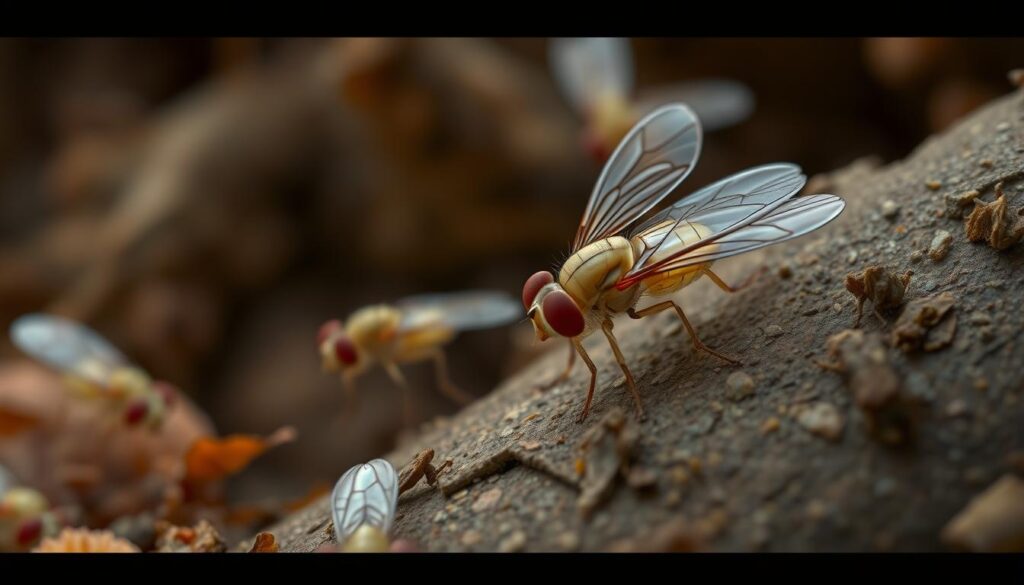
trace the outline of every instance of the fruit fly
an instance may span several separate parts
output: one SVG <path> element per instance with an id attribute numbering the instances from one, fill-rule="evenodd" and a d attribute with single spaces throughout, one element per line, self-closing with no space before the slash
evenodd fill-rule
<path id="1" fill-rule="evenodd" d="M 394 467 L 385 459 L 376 459 L 367 463 L 354 466 L 343 474 L 333 490 L 331 503 L 335 535 L 340 549 L 344 552 L 387 552 L 391 546 L 389 534 L 395 518 L 399 491 L 399 480 Z"/>
<path id="2" fill-rule="evenodd" d="M 706 130 L 721 129 L 743 121 L 754 108 L 753 92 L 739 82 L 721 79 L 711 79 L 675 84 L 643 92 L 634 99 L 633 58 L 628 39 L 618 38 L 570 38 L 552 40 L 549 46 L 549 60 L 562 92 L 585 121 L 583 144 L 588 153 L 599 162 L 605 162 L 613 148 L 639 119 L 659 106 L 674 102 L 685 102 L 699 115 Z"/>
<path id="3" fill-rule="evenodd" d="M 91 329 L 79 323 L 60 317 L 43 314 L 29 314 L 15 319 L 10 329 L 10 336 L 14 344 L 28 355 L 63 374 L 66 385 L 74 393 L 85 398 L 107 400 L 116 406 L 124 423 L 130 426 L 142 425 L 156 430 L 162 424 L 168 409 L 173 403 L 176 391 L 170 383 L 152 380 L 144 370 L 136 366 L 108 341 Z"/>
<path id="4" fill-rule="evenodd" d="M 55 535 L 61 527 L 61 522 L 55 513 L 51 511 L 47 498 L 32 488 L 14 486 L 13 477 L 0 466 L 0 551 L 26 551 L 44 537 Z"/>
<path id="5" fill-rule="evenodd" d="M 603 331 L 623 372 L 640 417 L 644 417 L 639 392 L 613 334 L 613 317 L 623 312 L 636 319 L 672 308 L 684 324 L 695 348 L 734 363 L 738 362 L 702 344 L 680 306 L 670 299 L 637 310 L 641 297 L 661 297 L 675 292 L 706 275 L 725 292 L 737 291 L 711 271 L 713 261 L 794 238 L 825 225 L 841 213 L 845 202 L 834 194 L 794 197 L 807 181 L 798 166 L 787 163 L 768 164 L 742 171 L 694 192 L 632 229 L 626 229 L 677 187 L 692 170 L 701 152 L 702 130 L 696 114 L 684 104 L 672 104 L 653 111 L 636 124 L 617 147 L 599 177 L 577 231 L 570 255 L 556 277 L 546 270 L 535 273 L 525 282 L 522 299 L 540 341 L 554 337 L 568 338 L 572 350 L 567 368 L 553 383 L 567 379 L 578 353 L 591 372 L 589 390 L 579 420 L 585 419 L 593 397 L 597 371 L 581 341 L 596 330 Z"/>
<path id="6" fill-rule="evenodd" d="M 442 347 L 461 331 L 501 326 L 522 317 L 517 301 L 505 293 L 486 291 L 463 292 L 422 295 L 407 298 L 393 305 L 381 304 L 362 308 L 351 315 L 344 324 L 338 320 L 328 321 L 320 327 L 317 338 L 324 370 L 331 372 L 339 372 L 351 401 L 355 399 L 354 379 L 375 363 L 380 364 L 403 391 L 405 418 L 410 421 L 411 406 L 406 384 L 398 364 L 430 360 L 435 362 L 438 386 L 446 395 L 460 403 L 468 402 L 470 397 L 453 384 L 448 377 L 446 359 Z"/>

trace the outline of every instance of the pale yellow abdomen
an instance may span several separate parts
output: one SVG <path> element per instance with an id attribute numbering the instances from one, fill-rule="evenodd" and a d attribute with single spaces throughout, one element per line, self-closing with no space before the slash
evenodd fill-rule
<path id="1" fill-rule="evenodd" d="M 665 222 L 634 237 L 631 242 L 634 252 L 638 257 L 649 247 L 657 246 L 661 242 L 661 247 L 644 265 L 653 264 L 708 236 L 712 232 L 702 224 L 683 223 L 673 229 L 674 220 L 666 220 Z M 653 296 L 666 295 L 684 288 L 699 278 L 703 273 L 703 268 L 710 267 L 711 261 L 669 271 L 652 276 L 640 282 L 644 293 Z M 704 254 L 714 250 L 715 244 L 701 248 L 697 253 Z M 666 233 L 671 229 L 672 233 Z"/>
<path id="2" fill-rule="evenodd" d="M 562 266 L 558 281 L 565 291 L 585 310 L 594 306 L 603 292 L 615 283 L 632 268 L 634 260 L 633 248 L 627 238 L 615 236 L 594 242 L 584 247 L 570 257 Z"/>

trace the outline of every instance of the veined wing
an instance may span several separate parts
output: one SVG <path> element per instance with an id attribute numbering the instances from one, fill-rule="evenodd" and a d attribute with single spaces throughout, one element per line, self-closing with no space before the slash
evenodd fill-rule
<path id="1" fill-rule="evenodd" d="M 632 237 L 639 237 L 643 245 L 632 270 L 623 277 L 616 286 L 623 289 L 652 275 L 695 263 L 688 261 L 689 255 L 696 250 L 715 243 L 730 234 L 767 216 L 797 193 L 807 181 L 797 164 L 777 163 L 752 168 L 728 177 L 710 185 L 683 199 L 650 219 L 633 232 Z"/>
<path id="2" fill-rule="evenodd" d="M 365 464 L 357 465 L 349 469 L 338 481 L 332 494 L 332 510 L 335 534 L 338 543 L 344 543 L 361 525 L 372 525 L 388 535 L 394 520 L 398 496 L 398 479 L 394 468 L 387 460 L 376 459 Z"/>
<path id="3" fill-rule="evenodd" d="M 607 97 L 616 97 L 627 100 L 633 88 L 633 68 L 632 55 L 628 40 L 620 38 L 567 38 L 563 39 L 552 39 L 549 45 L 549 57 L 555 78 L 562 92 L 580 114 L 585 116 L 595 101 Z"/>
<path id="4" fill-rule="evenodd" d="M 31 357 L 61 372 L 83 377 L 104 386 L 113 371 L 119 368 L 132 366 L 131 362 L 116 348 L 100 335 L 84 325 L 65 318 L 43 314 L 29 314 L 20 317 L 13 322 L 10 328 L 10 336 L 14 344 Z"/>
<path id="5" fill-rule="evenodd" d="M 691 109 L 682 104 L 671 104 L 662 107 L 642 118 L 628 133 L 608 160 L 591 195 L 573 243 L 573 252 L 589 243 L 618 233 L 649 210 L 679 185 L 693 169 L 699 156 L 702 142 L 701 124 Z"/>
<path id="6" fill-rule="evenodd" d="M 666 103 L 681 102 L 691 107 L 700 119 L 705 130 L 712 131 L 732 126 L 748 118 L 754 109 L 755 103 L 753 92 L 745 85 L 737 81 L 724 79 L 706 79 L 697 81 L 680 83 L 657 89 L 643 91 L 636 103 L 637 113 L 641 116 Z"/>
<path id="7" fill-rule="evenodd" d="M 401 300 L 395 305 L 402 313 L 401 330 L 409 330 L 439 322 L 457 331 L 480 329 L 500 326 L 522 318 L 522 307 L 520 302 L 504 292 L 494 291 L 475 290 L 461 292 L 418 295 Z"/>

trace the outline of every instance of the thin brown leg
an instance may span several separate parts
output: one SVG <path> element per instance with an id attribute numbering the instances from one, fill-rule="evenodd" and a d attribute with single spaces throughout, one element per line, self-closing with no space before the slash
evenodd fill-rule
<path id="1" fill-rule="evenodd" d="M 569 353 L 568 362 L 563 372 L 549 382 L 541 384 L 536 387 L 540 390 L 546 391 L 554 387 L 568 379 L 573 369 L 575 362 L 576 352 L 572 341 L 570 339 L 569 344 Z"/>
<path id="2" fill-rule="evenodd" d="M 358 412 L 360 404 L 358 393 L 356 389 L 354 378 L 350 375 L 343 373 L 341 377 L 346 398 L 346 407 L 341 419 L 342 423 L 347 423 L 351 421 Z"/>
<path id="3" fill-rule="evenodd" d="M 626 312 L 632 319 L 639 319 L 646 316 L 657 313 L 668 308 L 674 308 L 677 314 L 681 319 L 689 334 L 696 350 L 703 351 L 735 365 L 740 365 L 739 361 L 710 348 L 701 342 L 692 326 L 682 310 L 674 301 L 669 300 L 651 306 L 639 311 L 631 308 Z"/>
<path id="4" fill-rule="evenodd" d="M 574 347 L 587 366 L 591 373 L 591 377 L 587 397 L 582 411 L 577 420 L 578 423 L 582 423 L 588 415 L 595 388 L 597 372 L 595 366 L 584 349 L 580 340 L 575 339 L 571 340 Z"/>
<path id="5" fill-rule="evenodd" d="M 402 392 L 403 408 L 403 427 L 406 428 L 413 426 L 414 422 L 414 417 L 411 390 L 398 367 L 394 364 L 388 364 L 384 366 L 389 376 L 400 388 Z"/>
<path id="6" fill-rule="evenodd" d="M 446 358 L 442 349 L 438 348 L 433 354 L 433 358 L 435 362 L 437 379 L 437 384 L 444 394 L 457 403 L 462 405 L 467 404 L 473 401 L 474 397 L 464 392 L 451 382 L 448 373 Z"/>
<path id="7" fill-rule="evenodd" d="M 610 319 L 606 319 L 602 324 L 602 329 L 615 355 L 616 359 L 626 378 L 627 384 L 633 396 L 636 405 L 638 418 L 642 421 L 645 417 L 640 396 L 636 387 L 635 381 L 626 363 L 623 355 L 613 334 L 613 323 Z"/>
<path id="8" fill-rule="evenodd" d="M 734 287 L 729 285 L 716 274 L 708 267 L 704 267 L 702 270 L 704 274 L 708 276 L 720 289 L 726 292 L 733 293 L 737 292 L 747 287 L 755 281 L 757 277 L 764 273 L 765 269 L 763 266 L 749 276 L 740 284 Z"/>

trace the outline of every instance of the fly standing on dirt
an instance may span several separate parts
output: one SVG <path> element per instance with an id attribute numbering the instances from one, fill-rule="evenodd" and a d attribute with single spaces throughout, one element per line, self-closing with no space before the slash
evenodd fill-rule
<path id="1" fill-rule="evenodd" d="M 591 380 L 579 421 L 586 418 L 594 393 L 597 371 L 581 342 L 598 329 L 605 335 L 623 372 L 639 416 L 643 417 L 642 403 L 631 372 L 613 334 L 613 318 L 623 312 L 636 320 L 672 308 L 686 327 L 695 348 L 732 363 L 739 362 L 703 345 L 681 307 L 669 298 L 638 309 L 641 299 L 670 295 L 705 275 L 726 292 L 736 291 L 711 270 L 713 261 L 798 237 L 823 226 L 840 214 L 846 203 L 835 195 L 814 195 L 795 197 L 807 181 L 799 166 L 788 163 L 767 164 L 742 171 L 692 193 L 634 228 L 629 227 L 670 193 L 685 179 L 697 162 L 703 141 L 700 121 L 688 106 L 676 103 L 662 107 L 639 120 L 616 148 L 597 181 L 573 242 L 571 254 L 556 276 L 544 270 L 531 275 L 523 287 L 523 302 L 540 341 L 552 337 L 566 338 L 571 346 L 569 365 L 554 384 L 569 377 L 577 352 L 590 370 Z"/>

